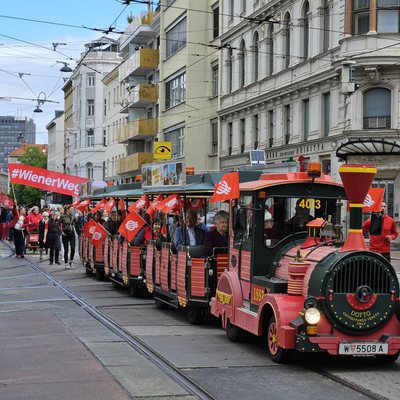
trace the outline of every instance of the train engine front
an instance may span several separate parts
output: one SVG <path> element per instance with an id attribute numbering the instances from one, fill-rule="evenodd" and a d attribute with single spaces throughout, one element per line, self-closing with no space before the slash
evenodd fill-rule
<path id="1" fill-rule="evenodd" d="M 345 165 L 339 169 L 349 202 L 350 210 L 349 232 L 345 242 L 339 250 L 318 256 L 318 252 L 291 266 L 292 270 L 298 269 L 305 265 L 301 291 L 305 298 L 303 311 L 298 319 L 292 320 L 290 324 L 296 331 L 295 348 L 302 352 L 312 352 L 325 351 L 333 355 L 374 355 L 384 361 L 393 362 L 398 358 L 400 347 L 399 281 L 392 265 L 380 254 L 368 251 L 362 233 L 362 204 L 376 171 L 375 166 Z"/>

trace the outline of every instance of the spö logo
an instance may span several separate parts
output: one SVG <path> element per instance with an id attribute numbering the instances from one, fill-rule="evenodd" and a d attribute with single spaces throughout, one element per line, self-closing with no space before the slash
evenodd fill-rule
<path id="1" fill-rule="evenodd" d="M 375 203 L 375 202 L 370 194 L 367 194 L 364 200 L 363 205 L 365 207 L 372 207 Z"/>

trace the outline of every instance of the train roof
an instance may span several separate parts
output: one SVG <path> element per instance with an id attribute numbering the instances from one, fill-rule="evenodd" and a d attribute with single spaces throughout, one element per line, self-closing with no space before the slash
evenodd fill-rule
<path id="1" fill-rule="evenodd" d="M 307 172 L 289 172 L 285 173 L 265 173 L 260 176 L 258 180 L 248 182 L 240 183 L 240 191 L 253 191 L 268 187 L 279 185 L 297 184 L 302 183 L 309 184 L 312 180 L 311 176 L 308 176 Z M 343 188 L 342 183 L 334 182 L 330 175 L 321 174 L 321 177 L 315 178 L 314 183 L 324 184 L 338 187 Z"/>

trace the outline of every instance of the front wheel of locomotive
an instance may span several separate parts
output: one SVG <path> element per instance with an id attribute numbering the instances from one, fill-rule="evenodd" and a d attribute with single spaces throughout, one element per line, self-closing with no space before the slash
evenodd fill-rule
<path id="1" fill-rule="evenodd" d="M 392 363 L 396 362 L 400 354 L 398 351 L 396 354 L 390 355 L 377 355 L 376 357 L 379 362 L 386 363 Z"/>
<path id="2" fill-rule="evenodd" d="M 273 362 L 280 363 L 287 363 L 290 359 L 294 351 L 281 348 L 278 344 L 278 324 L 276 323 L 275 316 L 272 316 L 269 320 L 266 327 L 266 335 L 265 333 L 267 344 L 267 348 L 271 358 Z"/>
<path id="3" fill-rule="evenodd" d="M 202 310 L 198 307 L 189 306 L 187 310 L 187 317 L 188 321 L 190 324 L 195 325 L 200 324 L 202 320 Z"/>
<path id="4" fill-rule="evenodd" d="M 230 341 L 239 343 L 243 341 L 245 332 L 240 328 L 234 325 L 228 320 L 225 331 L 227 336 Z"/>

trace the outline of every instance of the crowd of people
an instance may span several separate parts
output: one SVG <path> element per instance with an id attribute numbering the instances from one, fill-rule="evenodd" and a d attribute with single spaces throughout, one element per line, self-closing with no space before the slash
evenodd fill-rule
<path id="1" fill-rule="evenodd" d="M 45 207 L 40 210 L 37 205 L 27 210 L 24 206 L 12 209 L 0 208 L 0 238 L 15 243 L 15 257 L 24 258 L 26 250 L 31 244 L 30 239 L 32 233 L 38 233 L 39 240 L 35 245 L 39 253 L 39 261 L 42 262 L 47 254 L 50 265 L 54 264 L 61 265 L 64 261 L 65 269 L 72 269 L 78 241 L 84 225 L 91 218 L 103 226 L 111 237 L 118 236 L 121 240 L 125 240 L 118 230 L 123 219 L 120 211 L 115 209 L 108 213 L 104 211 L 97 211 L 93 213 L 89 211 L 81 212 L 72 205 L 62 206 L 60 205 L 52 209 Z M 188 210 L 185 214 L 181 211 L 166 215 L 158 211 L 151 219 L 144 209 L 139 212 L 146 224 L 133 239 L 131 244 L 137 246 L 145 246 L 149 240 L 155 240 L 157 247 L 161 248 L 161 242 L 170 242 L 174 251 L 181 245 L 191 245 L 204 246 L 204 256 L 211 256 L 214 247 L 228 247 L 228 227 L 229 217 L 227 212 L 219 211 L 214 218 L 214 224 L 208 224 L 202 221 L 195 210 Z"/>

